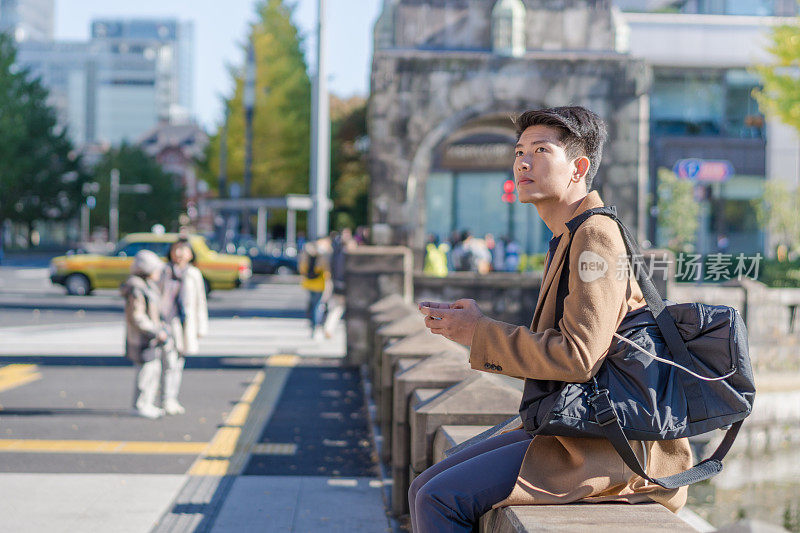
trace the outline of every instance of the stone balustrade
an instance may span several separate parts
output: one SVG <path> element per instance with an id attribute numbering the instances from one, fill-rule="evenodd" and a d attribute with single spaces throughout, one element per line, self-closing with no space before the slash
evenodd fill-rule
<path id="1" fill-rule="evenodd" d="M 400 298 L 390 295 L 378 301 L 370 310 L 371 315 L 368 321 L 374 328 L 375 352 L 368 362 L 378 379 L 373 385 L 380 416 L 382 443 L 381 460 L 391 465 L 392 485 L 391 508 L 395 517 L 408 514 L 407 492 L 411 481 L 432 464 L 463 447 L 519 425 L 517 413 L 522 384 L 519 380 L 499 375 L 483 373 L 469 368 L 467 348 L 419 328 L 419 311 Z M 499 531 L 510 532 L 539 531 L 542 518 L 536 513 L 531 514 L 524 506 L 490 511 L 481 521 L 481 531 Z M 649 517 L 648 523 L 663 523 L 671 531 L 693 531 L 687 524 L 659 505 L 621 506 L 614 516 L 623 521 L 629 517 L 629 508 L 637 507 L 633 514 Z M 586 505 L 587 512 L 583 521 L 569 521 L 570 513 L 564 511 L 564 506 L 536 506 L 547 511 L 547 523 L 557 525 L 563 523 L 564 527 L 594 524 L 595 506 Z"/>
<path id="2" fill-rule="evenodd" d="M 391 436 L 391 451 L 390 458 L 394 492 L 393 496 L 392 509 L 395 514 L 404 514 L 407 510 L 406 494 L 409 485 L 410 447 L 409 402 L 413 393 L 418 389 L 439 390 L 455 385 L 476 371 L 470 369 L 467 360 L 467 351 L 460 347 L 441 352 L 418 362 L 406 370 L 398 369 L 394 377 Z"/>
<path id="3" fill-rule="evenodd" d="M 398 517 L 407 513 L 407 489 L 413 478 L 434 463 L 477 441 L 519 425 L 518 408 L 523 382 L 503 376 L 470 369 L 466 348 L 428 331 L 410 293 L 393 292 L 386 287 L 408 287 L 408 275 L 383 271 L 384 281 L 377 281 L 378 275 L 367 275 L 364 282 L 373 281 L 372 293 L 380 295 L 369 302 L 362 298 L 356 305 L 354 322 L 347 330 L 362 328 L 358 348 L 362 350 L 354 360 L 368 366 L 382 440 L 381 460 L 390 468 L 392 479 L 392 513 Z M 481 531 L 505 532 L 538 531 L 574 531 L 588 529 L 599 531 L 693 531 L 692 527 L 659 505 L 575 505 L 566 506 L 534 506 L 497 509 L 486 514 L 481 521 Z M 782 322 L 780 330 L 788 332 L 795 294 L 780 295 L 760 285 L 745 284 L 735 287 L 692 287 L 692 294 L 670 284 L 671 298 L 675 301 L 693 300 L 749 308 L 748 326 L 753 322 L 757 340 L 769 334 L 769 324 L 761 324 L 752 310 L 772 309 L 767 315 Z M 759 439 L 775 440 L 772 430 L 776 424 L 791 426 L 798 418 L 797 408 L 779 400 L 785 396 L 761 393 L 753 416 L 746 423 L 735 450 L 761 448 Z M 468 296 L 471 282 L 464 277 L 425 279 L 415 275 L 414 288 L 420 287 L 426 299 L 443 299 Z M 510 281 L 499 275 L 500 306 L 514 294 Z M 476 278 L 482 284 L 478 302 L 489 299 L 489 278 Z M 504 312 L 510 316 L 522 315 L 522 308 L 507 306 Z M 522 276 L 522 291 L 532 291 L 531 278 Z M 792 345 L 781 343 L 788 351 L 785 357 L 797 359 Z M 391 247 L 395 265 L 404 255 Z M 378 261 L 378 267 L 388 271 L 392 261 Z M 524 293 L 523 299 L 534 301 L 533 293 Z M 351 320 L 351 306 L 348 300 L 347 320 Z M 369 265 L 360 263 L 362 275 Z M 796 383 L 788 389 L 797 390 Z"/>

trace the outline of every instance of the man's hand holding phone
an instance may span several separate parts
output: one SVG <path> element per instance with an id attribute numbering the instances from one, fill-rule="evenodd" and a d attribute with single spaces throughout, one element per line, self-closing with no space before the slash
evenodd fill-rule
<path id="1" fill-rule="evenodd" d="M 467 346 L 471 344 L 475 329 L 479 319 L 483 316 L 475 301 L 471 299 L 460 299 L 453 303 L 431 302 L 426 301 L 419 304 L 420 311 L 425 317 L 425 324 L 433 333 L 441 335 L 460 344 Z"/>

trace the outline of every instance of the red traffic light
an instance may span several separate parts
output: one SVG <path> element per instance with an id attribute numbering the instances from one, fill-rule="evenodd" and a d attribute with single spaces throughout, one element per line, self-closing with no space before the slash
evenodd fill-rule
<path id="1" fill-rule="evenodd" d="M 502 196 L 502 201 L 508 203 L 513 203 L 516 199 L 516 198 L 515 194 L 511 193 L 504 193 Z"/>
<path id="2" fill-rule="evenodd" d="M 515 188 L 515 184 L 514 181 L 509 179 L 505 181 L 503 185 L 503 189 L 504 193 L 513 193 Z"/>

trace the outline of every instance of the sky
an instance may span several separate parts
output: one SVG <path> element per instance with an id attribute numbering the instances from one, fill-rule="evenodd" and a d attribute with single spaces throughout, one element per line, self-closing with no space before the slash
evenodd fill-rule
<path id="1" fill-rule="evenodd" d="M 210 130 L 215 130 L 222 117 L 221 97 L 231 93 L 232 84 L 226 65 L 241 65 L 243 60 L 241 46 L 247 34 L 248 23 L 254 21 L 256 0 L 55 0 L 55 38 L 61 40 L 89 40 L 91 19 L 107 17 L 171 17 L 194 23 L 194 113 L 200 123 Z M 383 0 L 325 0 L 329 91 L 339 96 L 367 95 L 369 86 L 369 74 L 372 51 L 372 30 Z M 307 62 L 313 67 L 315 60 L 315 32 L 317 16 L 317 0 L 286 0 L 295 5 L 294 20 L 305 40 Z"/>

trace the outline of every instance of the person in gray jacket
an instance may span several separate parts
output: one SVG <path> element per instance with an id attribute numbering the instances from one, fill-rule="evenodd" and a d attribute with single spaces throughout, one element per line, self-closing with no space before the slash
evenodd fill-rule
<path id="1" fill-rule="evenodd" d="M 126 336 L 125 356 L 138 367 L 135 385 L 134 407 L 138 415 L 151 419 L 162 417 L 165 411 L 155 405 L 161 376 L 162 354 L 170 339 L 167 329 L 160 319 L 160 297 L 158 283 L 165 264 L 156 254 L 148 250 L 141 250 L 136 254 L 130 269 L 131 275 L 120 288 L 125 300 Z"/>

